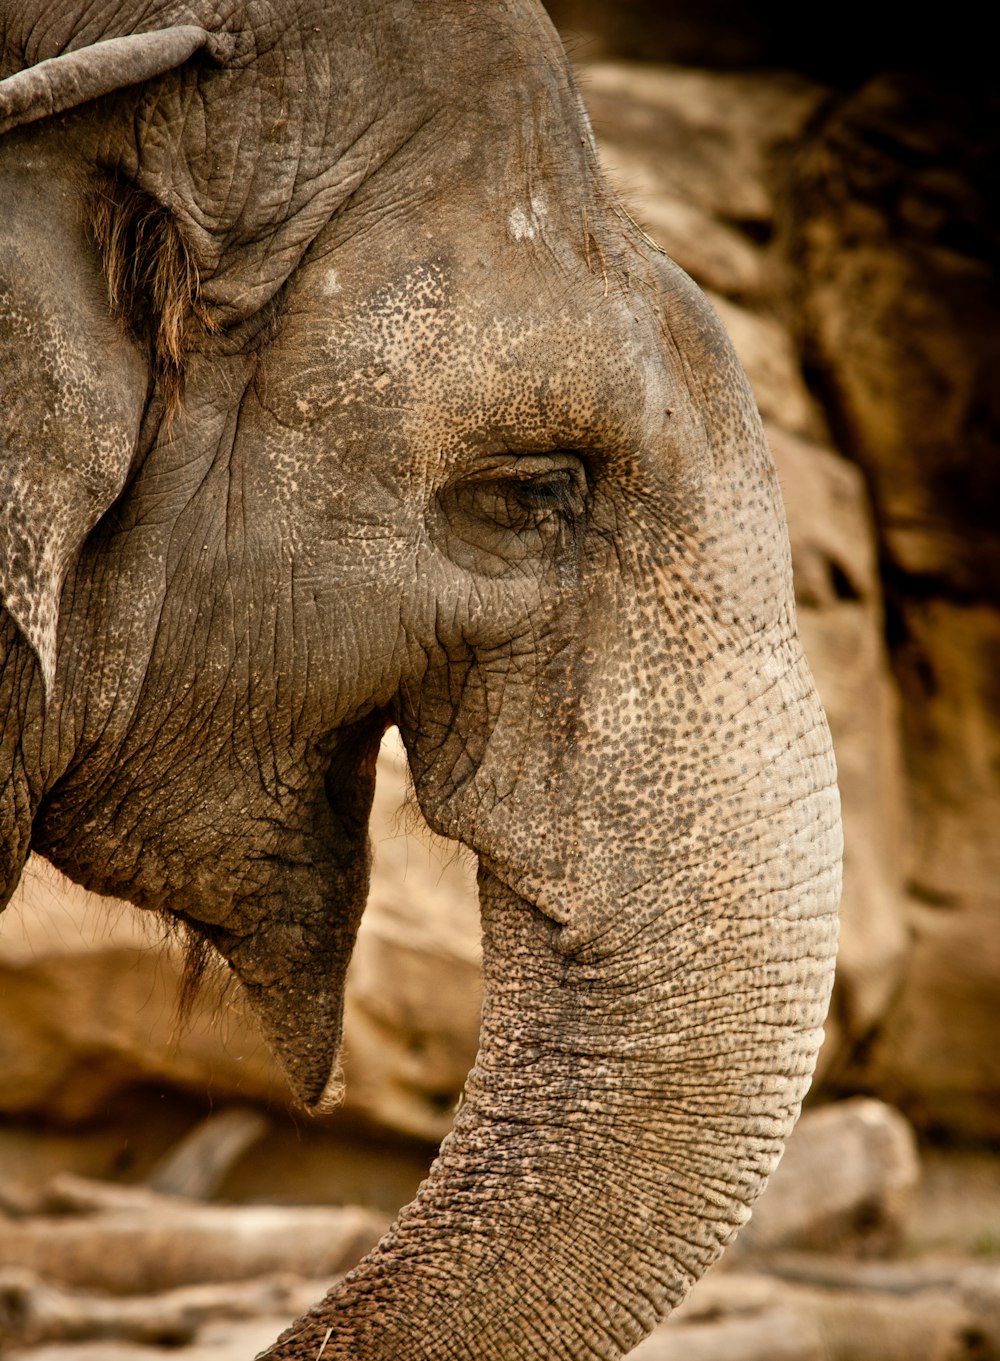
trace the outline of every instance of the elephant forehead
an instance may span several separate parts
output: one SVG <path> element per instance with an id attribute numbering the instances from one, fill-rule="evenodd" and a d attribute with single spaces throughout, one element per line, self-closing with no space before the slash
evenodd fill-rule
<path id="1" fill-rule="evenodd" d="M 663 441 L 669 417 L 684 402 L 647 318 L 638 319 L 624 302 L 581 303 L 564 280 L 561 299 L 521 301 L 515 296 L 498 300 L 494 287 L 465 285 L 443 261 L 427 260 L 413 263 L 392 282 L 360 296 L 350 263 L 328 263 L 312 270 L 308 291 L 294 308 L 263 368 L 258 386 L 263 403 L 286 428 L 331 433 L 340 460 L 356 455 L 371 460 L 373 439 L 388 456 L 395 447 L 405 456 L 407 469 L 430 479 L 451 475 L 464 459 L 508 449 L 518 452 L 567 446 L 606 451 L 655 447 Z"/>
<path id="2" fill-rule="evenodd" d="M 492 0 L 424 0 L 419 8 L 370 0 L 303 6 L 295 0 L 192 0 L 185 19 L 233 38 L 233 60 L 214 65 L 196 62 L 137 89 L 98 134 L 102 159 L 166 206 L 176 218 L 199 269 L 202 302 L 219 325 L 238 323 L 267 304 L 294 272 L 311 244 L 337 214 L 355 214 L 366 196 L 393 211 L 424 194 L 438 198 L 454 184 L 476 185 L 481 192 L 515 174 L 537 174 L 539 158 L 562 166 L 555 178 L 580 179 L 579 108 L 556 35 L 533 4 L 513 3 L 498 14 Z M 73 6 L 20 39 L 28 63 L 58 54 L 71 39 Z M 176 22 L 176 6 L 157 0 L 143 6 L 144 24 Z M 130 10 L 111 6 L 103 17 L 109 38 L 130 26 Z M 507 209 L 530 232 L 530 205 Z"/>

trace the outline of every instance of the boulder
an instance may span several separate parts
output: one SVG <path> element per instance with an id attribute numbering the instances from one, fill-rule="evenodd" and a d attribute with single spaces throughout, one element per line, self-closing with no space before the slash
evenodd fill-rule
<path id="1" fill-rule="evenodd" d="M 974 1138 L 1000 1138 L 1000 838 L 1000 696 L 996 681 L 1000 653 L 1000 288 L 995 221 L 989 209 L 1000 187 L 995 141 L 996 94 L 956 89 L 917 75 L 883 75 L 829 105 L 791 161 L 784 203 L 788 255 L 797 272 L 800 327 L 813 381 L 845 451 L 864 469 L 873 498 L 886 581 L 891 668 L 902 700 L 906 908 L 913 949 L 903 986 L 867 1059 L 861 1054 L 846 1080 L 898 1101 L 921 1126 Z"/>
<path id="2" fill-rule="evenodd" d="M 898 1111 L 880 1101 L 857 1097 L 805 1112 L 793 1132 L 781 1162 L 754 1210 L 751 1220 L 736 1240 L 731 1254 L 734 1258 L 789 1249 L 811 1249 L 865 1257 L 882 1256 L 897 1250 L 902 1245 L 907 1214 L 919 1184 L 920 1168 L 914 1129 Z"/>
<path id="3" fill-rule="evenodd" d="M 210 1093 L 215 1099 L 241 1095 L 268 1101 L 281 1099 L 283 1083 L 237 994 L 224 992 L 215 978 L 209 979 L 183 1026 L 177 1017 L 184 955 L 179 940 L 167 938 L 160 923 L 129 907 L 86 894 L 39 860 L 30 861 L 23 881 L 0 922 L 0 1109 L 6 1118 L 32 1116 L 67 1124 L 89 1122 L 125 1085 L 174 1085 Z"/>
<path id="4" fill-rule="evenodd" d="M 879 1092 L 899 1105 L 922 1131 L 935 1135 L 996 1142 L 1000 1137 L 1000 1006 L 1000 941 L 997 928 L 998 908 L 996 896 L 963 894 L 959 906 L 915 900 L 908 907 L 913 946 L 903 985 L 871 1045 L 847 1072 L 843 1084 Z"/>
<path id="5" fill-rule="evenodd" d="M 907 1291 L 904 1298 L 856 1280 L 846 1288 L 816 1289 L 775 1280 L 759 1282 L 721 1273 L 700 1283 L 684 1305 L 629 1355 L 635 1361 L 979 1361 L 995 1355 L 996 1330 L 988 1308 L 967 1293 L 964 1280 Z M 717 1288 L 702 1297 L 712 1302 L 709 1309 L 696 1301 L 709 1280 Z"/>
<path id="6" fill-rule="evenodd" d="M 774 315 L 766 311 L 749 311 L 706 289 L 707 294 L 720 317 L 749 380 L 760 411 L 765 420 L 784 430 L 812 440 L 824 441 L 829 438 L 823 415 L 806 388 L 792 334 Z"/>
<path id="7" fill-rule="evenodd" d="M 694 206 L 712 218 L 751 230 L 752 238 L 769 235 L 775 209 L 770 177 L 775 157 L 795 143 L 826 95 L 823 87 L 791 74 L 724 74 L 665 66 L 606 61 L 589 63 L 579 70 L 581 90 L 601 149 L 602 161 L 627 204 L 634 204 L 641 218 L 645 194 L 666 195 Z"/>
<path id="8" fill-rule="evenodd" d="M 842 1067 L 857 1044 L 874 1030 L 899 987 L 907 961 L 909 937 L 903 910 L 901 805 L 904 796 L 896 692 L 889 673 L 875 532 L 864 480 L 858 468 L 832 452 L 769 425 L 768 434 L 787 508 L 800 632 L 830 724 L 837 761 L 844 823 L 844 882 L 837 978 L 819 1070 L 820 1079 Z"/>
<path id="9" fill-rule="evenodd" d="M 1000 191 L 1000 170 L 995 141 L 996 96 L 950 89 L 915 75 L 883 75 L 829 105 L 789 160 L 780 216 L 784 252 L 795 270 L 795 310 L 813 381 L 846 453 L 864 468 L 870 480 L 885 552 L 898 574 L 923 580 L 923 590 L 1000 600 L 1000 383 L 1000 275 L 993 203 Z M 915 589 L 902 579 L 898 587 L 904 599 Z"/>
<path id="10" fill-rule="evenodd" d="M 389 1226 L 389 1219 L 365 1207 L 241 1206 L 207 1204 L 134 1187 L 108 1186 L 66 1176 L 56 1181 L 47 1214 L 0 1221 L 0 1268 L 16 1267 L 62 1285 L 114 1294 L 149 1293 L 206 1282 L 244 1281 L 279 1271 L 315 1280 L 349 1271 L 376 1243 Z"/>

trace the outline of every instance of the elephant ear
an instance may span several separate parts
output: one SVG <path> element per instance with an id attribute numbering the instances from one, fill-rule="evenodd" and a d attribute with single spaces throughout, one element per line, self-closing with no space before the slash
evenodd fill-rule
<path id="1" fill-rule="evenodd" d="M 0 81 L 0 136 L 18 126 L 59 113 L 116 90 L 154 78 L 181 65 L 202 48 L 219 62 L 231 55 L 233 41 L 230 35 L 210 33 L 197 25 L 180 25 L 170 28 L 109 39 L 44 61 Z"/>
<path id="2" fill-rule="evenodd" d="M 68 566 L 91 530 L 118 497 L 127 477 L 148 392 L 148 368 L 105 302 L 113 283 L 82 233 L 79 197 L 59 174 L 63 162 L 46 156 L 40 142 L 27 159 L 16 153 L 0 162 L 0 390 L 0 602 L 36 652 L 48 696 L 54 681 L 59 598 Z M 103 41 L 39 63 L 0 82 L 0 132 L 37 121 L 176 68 L 202 48 L 218 59 L 227 54 L 229 40 L 189 25 Z"/>

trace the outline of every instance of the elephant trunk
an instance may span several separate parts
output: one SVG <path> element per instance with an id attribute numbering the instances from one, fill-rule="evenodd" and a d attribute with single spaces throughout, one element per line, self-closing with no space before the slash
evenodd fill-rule
<path id="1" fill-rule="evenodd" d="M 636 887 L 634 904 L 624 904 L 618 938 L 597 948 L 568 944 L 563 928 L 488 872 L 480 872 L 485 992 L 480 1053 L 454 1127 L 416 1200 L 366 1261 L 268 1353 L 272 1361 L 323 1357 L 382 1358 L 613 1358 L 631 1349 L 678 1300 L 734 1236 L 779 1157 L 809 1082 L 829 995 L 835 939 L 837 804 L 828 778 L 819 778 L 809 793 L 773 813 L 769 835 L 753 834 L 758 858 L 721 891 L 707 882 L 679 901 L 676 865 L 658 885 Z M 638 933 L 626 926 L 631 906 L 646 923 Z M 653 895 L 662 903 L 652 918 L 641 906 Z"/>

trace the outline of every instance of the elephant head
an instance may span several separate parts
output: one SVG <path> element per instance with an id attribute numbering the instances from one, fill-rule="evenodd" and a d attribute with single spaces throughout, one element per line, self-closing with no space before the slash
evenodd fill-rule
<path id="1" fill-rule="evenodd" d="M 453 1130 L 420 1193 L 375 1252 L 268 1353 L 275 1358 L 616 1357 L 634 1345 L 724 1248 L 775 1165 L 810 1079 L 831 983 L 839 877 L 839 815 L 828 732 L 797 639 L 783 508 L 752 396 L 715 315 L 689 280 L 632 225 L 602 181 L 589 128 L 558 40 L 535 2 L 202 0 L 50 6 L 4 3 L 0 160 L 0 715 L 0 886 L 8 897 L 31 847 L 83 884 L 177 917 L 230 961 L 305 1106 L 321 1110 L 336 1098 L 342 984 L 369 878 L 367 826 L 378 740 L 392 722 L 402 730 L 419 804 L 432 827 L 477 852 L 486 973 L 481 1045 Z"/>

